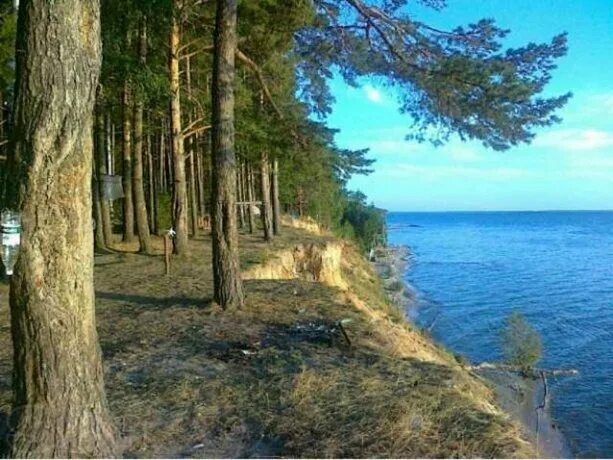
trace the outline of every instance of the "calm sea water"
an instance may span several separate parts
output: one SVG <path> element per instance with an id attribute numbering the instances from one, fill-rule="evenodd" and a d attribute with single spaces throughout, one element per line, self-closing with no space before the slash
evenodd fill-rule
<path id="1" fill-rule="evenodd" d="M 613 212 L 467 212 L 463 213 L 389 213 L 388 218 L 389 243 L 410 245 L 414 258 L 407 270 L 406 280 L 418 290 L 418 300 L 409 313 L 419 325 L 428 326 L 434 321 L 433 334 L 436 339 L 475 362 L 502 359 L 498 331 L 505 316 L 515 309 L 520 310 L 542 335 L 544 350 L 542 365 L 546 367 L 573 367 L 580 371 L 580 376 L 552 378 L 552 417 L 560 426 L 577 457 L 613 457 Z"/>

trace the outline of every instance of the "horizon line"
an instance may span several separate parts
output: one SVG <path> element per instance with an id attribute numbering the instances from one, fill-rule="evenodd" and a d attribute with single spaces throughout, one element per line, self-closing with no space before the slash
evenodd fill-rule
<path id="1" fill-rule="evenodd" d="M 385 210 L 389 213 L 480 213 L 499 213 L 503 212 L 514 213 L 534 213 L 557 212 L 613 212 L 613 208 L 611 209 L 552 209 L 522 210 L 518 209 L 512 210 L 471 210 L 467 209 L 463 210 Z"/>

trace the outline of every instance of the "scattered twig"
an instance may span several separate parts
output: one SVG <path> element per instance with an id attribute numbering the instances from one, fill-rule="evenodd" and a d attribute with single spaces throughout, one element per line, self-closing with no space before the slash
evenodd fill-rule
<path id="1" fill-rule="evenodd" d="M 439 318 L 441 313 L 439 311 L 433 319 L 431 323 L 426 329 L 430 334 Z"/>
<path id="2" fill-rule="evenodd" d="M 339 320 L 341 321 L 337 321 L 337 326 L 341 332 L 349 347 L 351 347 L 352 346 L 351 341 L 343 325 L 343 320 Z"/>

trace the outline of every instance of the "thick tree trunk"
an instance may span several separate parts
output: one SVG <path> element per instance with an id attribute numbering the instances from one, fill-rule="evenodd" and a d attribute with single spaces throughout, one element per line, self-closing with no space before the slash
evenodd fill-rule
<path id="1" fill-rule="evenodd" d="M 234 110 L 235 57 L 237 46 L 237 0 L 217 0 L 216 25 L 214 39 L 214 56 L 212 94 L 213 111 L 212 144 L 212 234 L 214 289 L 214 300 L 224 308 L 242 308 L 244 298 L 238 251 L 238 233 L 236 219 L 236 166 L 235 143 Z"/>
<path id="2" fill-rule="evenodd" d="M 275 235 L 280 235 L 281 231 L 281 215 L 279 195 L 279 184 L 278 180 L 279 170 L 278 161 L 276 158 L 273 160 L 272 183 L 272 199 L 273 221 L 273 229 Z"/>
<path id="3" fill-rule="evenodd" d="M 172 159 L 174 176 L 173 197 L 173 225 L 176 235 L 173 241 L 174 245 L 173 252 L 178 255 L 185 255 L 188 250 L 188 200 L 185 165 L 184 142 L 181 119 L 180 82 L 179 57 L 180 39 L 179 10 L 181 6 L 179 0 L 174 0 L 175 9 L 171 21 L 171 28 L 169 44 L 169 68 L 171 99 L 170 108 L 172 147 Z"/>
<path id="4" fill-rule="evenodd" d="M 272 241 L 273 237 L 273 222 L 270 187 L 270 178 L 268 154 L 264 151 L 261 155 L 260 168 L 261 184 L 261 188 L 262 210 L 261 214 L 264 233 L 264 239 L 267 241 Z"/>
<path id="5" fill-rule="evenodd" d="M 14 351 L 14 402 L 9 437 L 11 457 L 111 457 L 117 455 L 115 435 L 105 396 L 101 357 L 95 325 L 94 306 L 92 221 L 91 216 L 92 127 L 94 103 L 101 59 L 99 4 L 98 0 L 30 0 L 21 2 L 17 43 L 17 72 L 15 126 L 11 150 L 8 206 L 21 210 L 23 229 L 20 254 L 10 290 L 11 328 Z"/>
<path id="6" fill-rule="evenodd" d="M 123 241 L 132 243 L 135 239 L 134 226 L 134 209 L 132 179 L 133 170 L 132 155 L 132 111 L 130 83 L 127 79 L 124 83 L 122 100 L 123 118 L 122 148 L 123 164 L 123 187 L 124 191 L 123 206 L 123 221 L 124 225 L 123 232 Z"/>
<path id="7" fill-rule="evenodd" d="M 133 185 L 134 211 L 139 242 L 141 252 L 147 254 L 151 254 L 153 249 L 151 242 L 143 180 L 143 130 L 144 108 L 143 103 L 140 97 L 134 107 L 134 147 L 132 185 Z M 146 26 L 146 18 L 143 18 L 141 26 L 139 41 L 139 62 L 142 67 L 146 64 L 147 41 Z"/>

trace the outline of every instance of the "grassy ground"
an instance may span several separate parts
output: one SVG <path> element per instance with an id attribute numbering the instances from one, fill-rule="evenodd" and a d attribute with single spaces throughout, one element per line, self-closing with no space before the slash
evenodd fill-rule
<path id="1" fill-rule="evenodd" d="M 181 261 L 174 261 L 172 276 L 165 276 L 162 255 L 148 256 L 126 253 L 99 255 L 96 259 L 97 319 L 106 372 L 108 398 L 128 457 L 278 457 L 501 457 L 531 455 L 530 446 L 520 441 L 517 429 L 495 407 L 490 389 L 404 321 L 401 313 L 386 301 L 384 287 L 369 265 L 348 244 L 344 251 L 343 276 L 351 288 L 346 292 L 318 283 L 295 280 L 254 280 L 245 282 L 247 301 L 244 311 L 226 314 L 211 307 L 212 286 L 210 240 L 204 237 L 191 243 L 190 255 Z M 283 237 L 268 246 L 258 237 L 241 235 L 242 268 L 269 261 L 276 251 L 306 241 L 319 242 L 328 238 L 286 228 Z M 5 286 L 0 288 L 0 411 L 10 408 L 10 337 Z M 351 344 L 347 343 L 335 322 L 343 319 Z"/>

